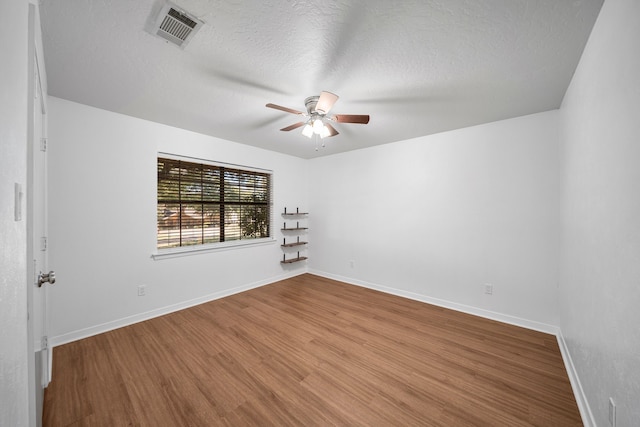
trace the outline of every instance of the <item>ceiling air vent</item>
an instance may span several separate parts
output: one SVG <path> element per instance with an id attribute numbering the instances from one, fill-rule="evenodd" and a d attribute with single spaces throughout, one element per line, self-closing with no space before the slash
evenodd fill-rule
<path id="1" fill-rule="evenodd" d="M 203 22 L 168 1 L 159 3 L 159 7 L 155 7 L 147 23 L 146 30 L 150 33 L 158 36 L 182 48 L 183 49 L 203 24 Z"/>

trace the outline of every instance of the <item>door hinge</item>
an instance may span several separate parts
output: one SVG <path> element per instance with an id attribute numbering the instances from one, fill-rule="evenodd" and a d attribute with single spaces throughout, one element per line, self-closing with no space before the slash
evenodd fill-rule
<path id="1" fill-rule="evenodd" d="M 47 237 L 43 237 L 45 236 L 41 237 L 41 241 L 40 250 L 42 251 L 46 251 L 48 248 L 48 241 Z"/>
<path id="2" fill-rule="evenodd" d="M 48 337 L 47 336 L 43 336 L 42 338 L 41 345 L 43 350 L 47 350 L 49 347 L 48 341 Z"/>
<path id="3" fill-rule="evenodd" d="M 40 149 L 42 152 L 46 152 L 47 151 L 48 139 L 49 138 L 42 137 L 40 141 Z"/>

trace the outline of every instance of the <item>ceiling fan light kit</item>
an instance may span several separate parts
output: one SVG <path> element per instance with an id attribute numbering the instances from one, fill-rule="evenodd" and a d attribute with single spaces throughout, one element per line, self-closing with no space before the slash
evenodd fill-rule
<path id="1" fill-rule="evenodd" d="M 288 113 L 305 116 L 307 120 L 303 122 L 299 122 L 281 129 L 281 131 L 288 131 L 304 126 L 301 134 L 311 139 L 314 135 L 323 139 L 327 137 L 331 137 L 340 134 L 337 130 L 326 121 L 332 121 L 342 123 L 352 123 L 367 124 L 369 121 L 369 115 L 340 115 L 328 116 L 329 112 L 339 97 L 332 93 L 324 91 L 318 96 L 309 96 L 305 100 L 306 113 L 285 107 L 270 103 L 266 104 L 266 107 L 280 110 Z"/>
<path id="2" fill-rule="evenodd" d="M 302 132 L 302 136 L 303 135 L 307 137 L 310 138 L 313 136 L 314 132 L 313 127 L 309 124 L 307 123 L 304 127 Z"/>

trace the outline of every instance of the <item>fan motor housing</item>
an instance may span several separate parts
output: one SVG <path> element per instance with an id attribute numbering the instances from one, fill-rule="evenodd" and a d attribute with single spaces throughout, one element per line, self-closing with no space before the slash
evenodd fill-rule
<path id="1" fill-rule="evenodd" d="M 319 99 L 319 96 L 310 96 L 305 99 L 305 106 L 309 115 L 311 115 L 316 112 L 316 106 Z"/>

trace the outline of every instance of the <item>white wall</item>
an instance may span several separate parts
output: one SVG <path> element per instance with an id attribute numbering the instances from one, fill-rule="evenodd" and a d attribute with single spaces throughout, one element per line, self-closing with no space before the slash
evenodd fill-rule
<path id="1" fill-rule="evenodd" d="M 304 272 L 306 263 L 281 266 L 280 213 L 284 206 L 307 208 L 307 174 L 304 160 L 89 107 L 52 97 L 49 104 L 49 183 L 50 265 L 56 270 L 57 282 L 50 290 L 51 339 L 56 344 L 99 332 L 193 303 L 202 301 Z M 265 245 L 155 261 L 150 258 L 156 247 L 156 159 L 159 151 L 273 170 L 276 242 Z M 147 285 L 145 297 L 137 297 L 137 287 L 141 284 Z"/>
<path id="2" fill-rule="evenodd" d="M 310 268 L 313 272 L 425 300 L 439 299 L 451 306 L 487 315 L 494 311 L 501 319 L 536 327 L 528 321 L 557 325 L 556 301 L 558 258 L 558 111 L 552 111 L 312 160 L 310 170 L 311 215 L 310 220 Z M 493 296 L 484 294 L 484 283 L 494 284 Z"/>
<path id="3" fill-rule="evenodd" d="M 562 226 L 562 259 L 560 297 L 560 325 L 597 425 L 608 426 L 608 399 L 612 396 L 617 404 L 618 427 L 640 425 L 640 82 L 640 24 L 640 3 L 636 0 L 606 0 L 561 107 L 562 127 L 562 172 L 561 176 Z"/>
<path id="4" fill-rule="evenodd" d="M 0 349 L 0 426 L 26 426 L 29 422 L 27 318 L 26 213 L 26 193 L 22 203 L 23 219 L 17 223 L 14 219 L 14 183 L 20 183 L 25 193 L 27 182 L 27 139 L 28 13 L 28 2 L 18 1 L 2 1 L 0 5 L 0 54 L 2 58 L 0 69 Z"/>

